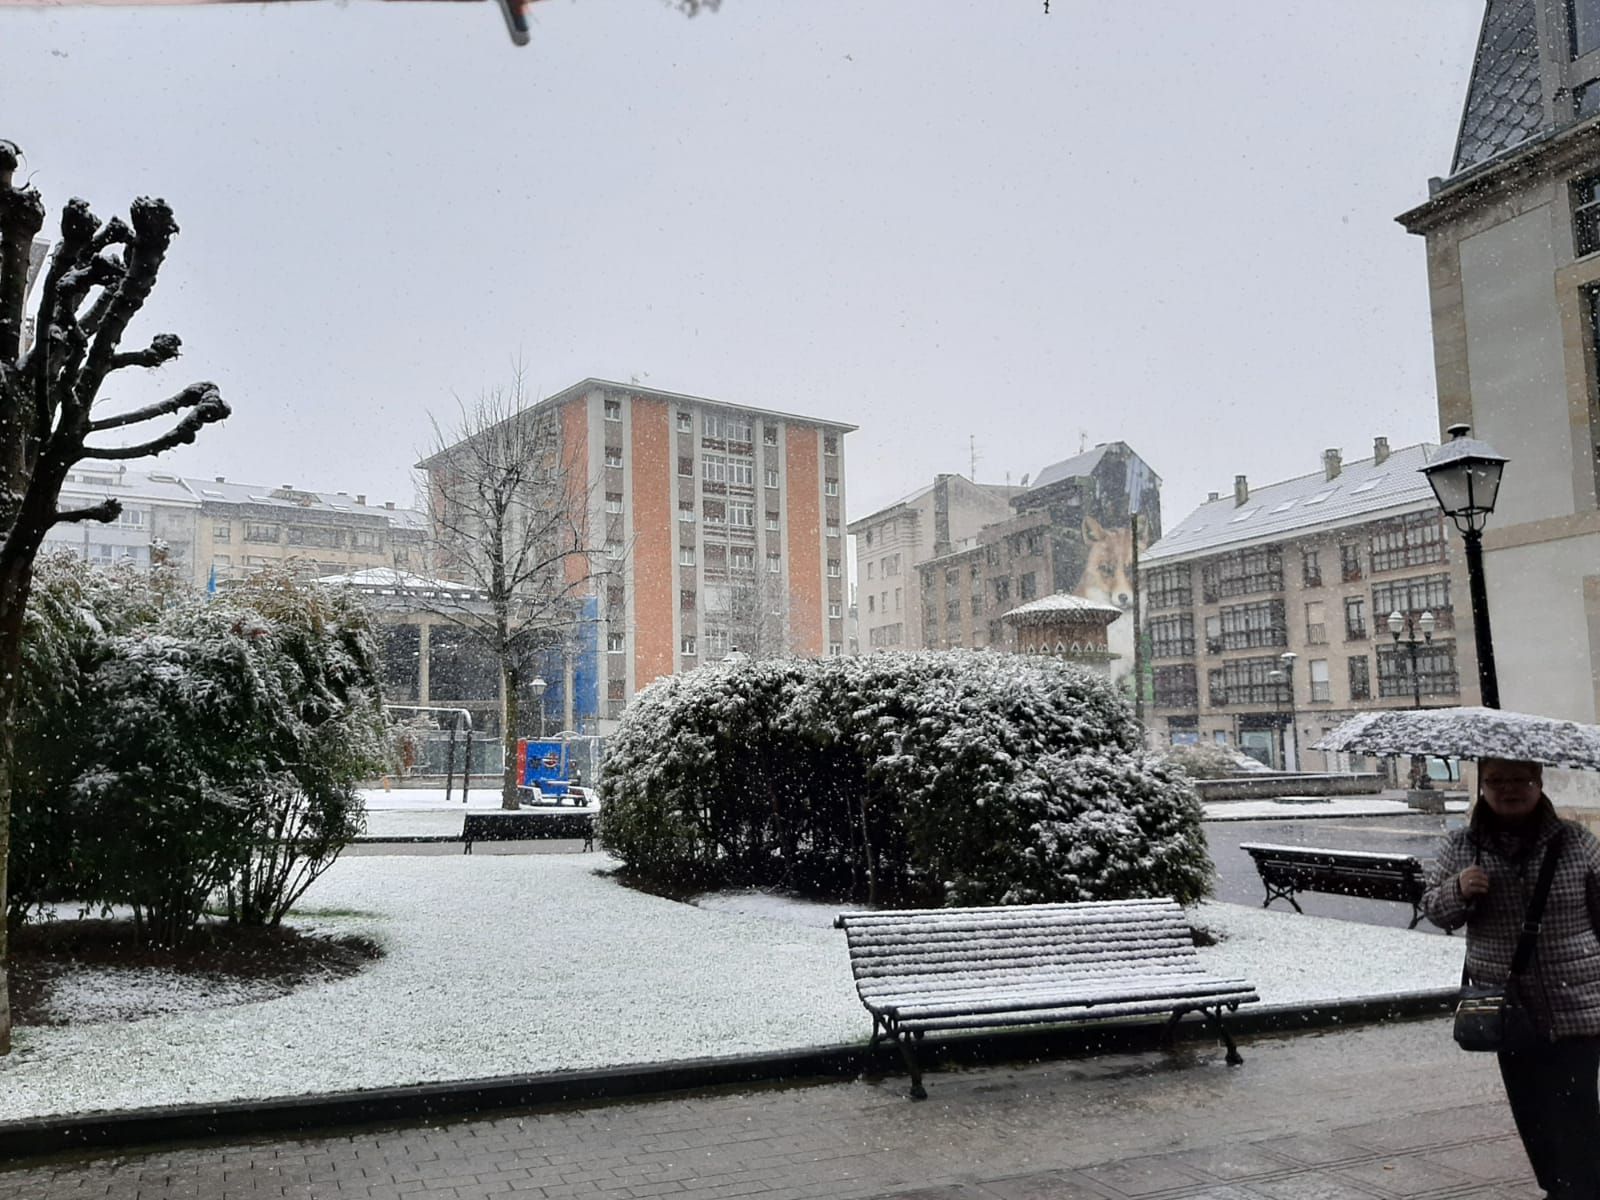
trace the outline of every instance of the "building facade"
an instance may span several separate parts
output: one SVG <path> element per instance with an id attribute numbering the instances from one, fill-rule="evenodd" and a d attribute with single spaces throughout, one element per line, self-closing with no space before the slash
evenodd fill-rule
<path id="1" fill-rule="evenodd" d="M 1112 677 L 1121 680 L 1132 676 L 1133 647 L 1134 538 L 1144 547 L 1161 535 L 1159 479 L 1126 443 L 1112 441 L 1046 468 L 1029 487 L 1009 497 L 1010 517 L 984 527 L 969 543 L 919 565 L 917 589 L 924 648 L 1018 649 L 1015 630 L 1001 619 L 1011 608 L 1051 595 L 1076 596 L 1116 607 L 1125 614 L 1106 630 Z"/>
<path id="2" fill-rule="evenodd" d="M 1140 572 L 1144 626 L 1153 678 L 1148 725 L 1157 741 L 1174 744 L 1208 743 L 1235 746 L 1279 769 L 1347 769 L 1308 747 L 1354 712 L 1460 703 L 1462 645 L 1472 639 L 1467 604 L 1458 623 L 1450 541 L 1430 487 L 1419 471 L 1432 447 L 1424 444 L 1390 452 L 1386 439 L 1377 438 L 1372 459 L 1346 464 L 1337 450 L 1325 451 L 1323 471 L 1254 490 L 1241 475 L 1231 496 L 1213 495 L 1144 554 Z M 1415 674 L 1410 649 L 1392 637 L 1388 618 L 1396 611 L 1420 637 L 1424 612 L 1433 615 L 1432 636 L 1417 647 Z"/>
<path id="3" fill-rule="evenodd" d="M 125 558 L 147 567 L 159 551 L 198 587 L 241 577 L 264 566 L 287 563 L 306 576 L 328 575 L 375 567 L 405 566 L 420 557 L 424 531 L 422 514 L 393 504 L 367 505 L 365 496 L 238 484 L 219 477 L 208 481 L 161 472 L 133 471 L 118 463 L 81 462 L 74 467 L 62 489 L 62 505 L 79 508 L 112 497 L 121 503 L 123 512 L 114 523 L 84 522 L 55 525 L 46 536 L 45 550 L 69 550 L 90 561 L 108 564 Z"/>
<path id="4" fill-rule="evenodd" d="M 1407 230 L 1425 237 L 1441 430 L 1460 422 L 1509 458 L 1495 511 L 1483 533 L 1484 563 L 1500 695 L 1504 707 L 1586 722 L 1600 719 L 1600 375 L 1595 362 L 1600 343 L 1600 0 L 1489 0 L 1448 176 L 1430 180 L 1428 200 L 1398 218 Z M 1477 701 L 1477 663 L 1469 648 L 1462 661 L 1464 699 Z M 1464 570 L 1458 570 L 1454 587 L 1465 588 Z"/>
<path id="5" fill-rule="evenodd" d="M 916 568 L 927 560 L 951 553 L 954 547 L 974 540 L 984 527 L 1008 519 L 1012 514 L 1008 500 L 1026 489 L 1005 485 L 977 484 L 958 474 L 939 474 L 934 483 L 877 512 L 850 523 L 847 532 L 855 538 L 858 635 L 861 652 L 922 648 L 922 607 L 916 593 Z"/>
<path id="6" fill-rule="evenodd" d="M 658 678 L 721 659 L 733 651 L 759 656 L 789 653 L 814 657 L 843 654 L 846 643 L 845 501 L 844 440 L 852 425 L 627 384 L 588 378 L 537 403 L 527 419 L 554 419 L 565 459 L 582 465 L 589 488 L 587 523 L 599 558 L 586 598 L 593 650 L 579 646 L 577 678 L 594 693 L 568 697 L 552 691 L 547 700 L 612 722 L 635 692 Z M 451 447 L 418 465 L 442 488 Z"/>

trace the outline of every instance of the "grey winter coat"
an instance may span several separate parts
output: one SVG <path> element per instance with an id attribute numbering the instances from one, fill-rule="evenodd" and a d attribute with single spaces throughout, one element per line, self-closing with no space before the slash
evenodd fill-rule
<path id="1" fill-rule="evenodd" d="M 1545 854 L 1558 832 L 1566 832 L 1530 965 L 1521 975 L 1516 992 L 1545 1037 L 1600 1036 L 1600 856 L 1600 840 L 1577 823 L 1561 821 L 1545 799 L 1534 818 L 1538 823 L 1534 836 L 1525 840 L 1475 820 L 1472 826 L 1450 833 L 1441 844 L 1421 904 L 1430 921 L 1448 931 L 1467 925 L 1466 969 L 1474 983 L 1499 984 L 1507 979 L 1514 950 Z M 1457 880 L 1460 872 L 1476 862 L 1490 874 L 1490 891 L 1470 904 L 1464 903 Z"/>

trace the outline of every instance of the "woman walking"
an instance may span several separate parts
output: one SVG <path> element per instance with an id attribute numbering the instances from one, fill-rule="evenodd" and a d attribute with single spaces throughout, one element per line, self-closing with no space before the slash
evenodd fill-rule
<path id="1" fill-rule="evenodd" d="M 1432 922 L 1446 930 L 1467 927 L 1466 972 L 1473 984 L 1504 985 L 1512 974 L 1512 961 L 1545 859 L 1556 855 L 1554 873 L 1529 963 L 1508 986 L 1509 997 L 1525 1012 L 1534 1032 L 1526 1044 L 1497 1052 L 1499 1067 L 1513 1117 L 1538 1182 L 1551 1200 L 1600 1200 L 1600 938 L 1600 841 L 1578 824 L 1561 820 L 1542 790 L 1542 767 L 1537 763 L 1486 758 L 1479 764 L 1479 797 L 1466 828 L 1449 833 L 1440 847 L 1421 906 Z"/>

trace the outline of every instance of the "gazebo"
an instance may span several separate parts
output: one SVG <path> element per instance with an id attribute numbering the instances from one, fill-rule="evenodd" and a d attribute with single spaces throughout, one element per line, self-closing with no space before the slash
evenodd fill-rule
<path id="1" fill-rule="evenodd" d="M 1048 655 L 1109 672 L 1109 664 L 1119 656 L 1108 649 L 1107 629 L 1123 612 L 1117 606 L 1066 593 L 1055 593 L 1018 606 L 1002 615 L 1001 620 L 1014 630 L 1017 653 Z"/>

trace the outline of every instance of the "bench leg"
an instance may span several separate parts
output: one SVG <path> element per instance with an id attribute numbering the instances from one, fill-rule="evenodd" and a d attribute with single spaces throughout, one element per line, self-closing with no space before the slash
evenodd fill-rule
<path id="1" fill-rule="evenodd" d="M 1273 900 L 1280 898 L 1287 899 L 1298 913 L 1304 914 L 1294 897 L 1293 889 L 1276 889 L 1270 885 L 1266 885 L 1266 895 L 1262 907 L 1267 908 Z"/>
<path id="2" fill-rule="evenodd" d="M 910 1037 L 902 1033 L 896 1033 L 895 1040 L 907 1067 L 911 1081 L 908 1095 L 911 1100 L 924 1100 L 928 1096 L 922 1082 L 921 1069 Z M 916 1039 L 920 1040 L 922 1034 L 917 1034 Z"/>
<path id="3" fill-rule="evenodd" d="M 463 855 L 469 855 L 473 853 L 473 845 L 472 841 L 468 840 L 464 842 L 464 846 Z"/>
<path id="4" fill-rule="evenodd" d="M 1202 1013 L 1209 1024 L 1212 1024 L 1226 1047 L 1225 1061 L 1230 1065 L 1240 1065 L 1243 1061 L 1230 1034 L 1227 1030 L 1222 1017 L 1222 1011 L 1220 1006 L 1214 1009 L 1201 1009 Z"/>

